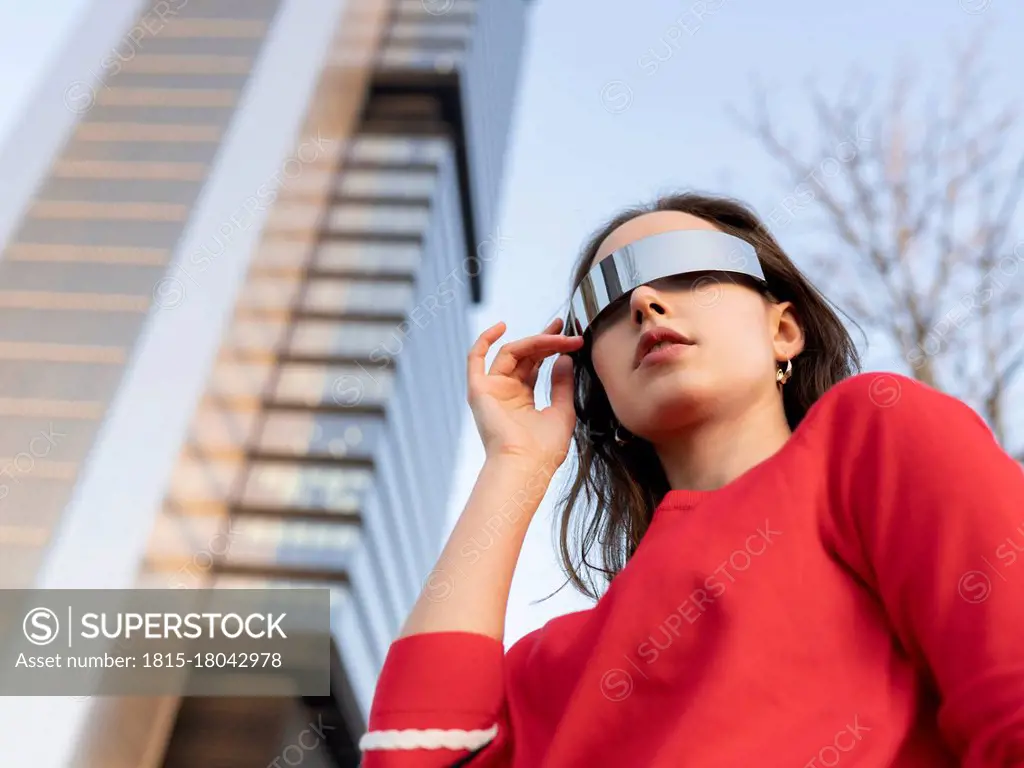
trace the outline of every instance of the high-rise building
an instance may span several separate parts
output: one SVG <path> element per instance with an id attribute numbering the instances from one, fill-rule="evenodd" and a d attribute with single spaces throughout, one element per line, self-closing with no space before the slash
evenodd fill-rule
<path id="1" fill-rule="evenodd" d="M 0 157 L 0 581 L 4 588 L 160 588 L 321 586 L 332 589 L 332 694 L 322 699 L 224 698 L 6 698 L 0 705 L 0 764 L 41 768 L 152 768 L 180 766 L 352 766 L 383 654 L 421 587 L 441 543 L 463 401 L 468 307 L 481 298 L 488 263 L 501 250 L 496 211 L 528 9 L 525 0 L 92 0 Z"/>

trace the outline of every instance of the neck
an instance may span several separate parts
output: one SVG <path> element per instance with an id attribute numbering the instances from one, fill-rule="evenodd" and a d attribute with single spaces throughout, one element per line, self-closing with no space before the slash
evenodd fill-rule
<path id="1" fill-rule="evenodd" d="M 787 422 L 781 400 L 776 394 L 770 393 L 772 397 L 750 404 L 739 412 L 720 414 L 694 424 L 682 431 L 656 442 L 655 447 L 671 489 L 714 490 L 723 487 L 753 467 L 774 455 L 786 442 L 792 433 Z"/>

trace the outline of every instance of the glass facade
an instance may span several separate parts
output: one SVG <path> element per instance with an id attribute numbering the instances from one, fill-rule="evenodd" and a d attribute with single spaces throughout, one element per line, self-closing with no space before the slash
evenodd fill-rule
<path id="1" fill-rule="evenodd" d="M 122 47 L 36 192 L 0 259 L 0 453 L 13 461 L 38 432 L 51 434 L 50 447 L 17 482 L 0 486 L 0 578 L 6 588 L 52 583 L 67 552 L 51 542 L 89 500 L 86 480 L 119 439 L 117 421 L 143 356 L 159 355 L 157 326 L 198 306 L 218 305 L 221 312 L 180 331 L 214 339 L 211 354 L 183 352 L 203 382 L 166 460 L 151 486 L 156 509 L 137 509 L 133 524 L 146 526 L 130 588 L 325 587 L 332 592 L 331 621 L 337 673 L 325 700 L 274 702 L 152 699 L 85 704 L 73 742 L 74 766 L 141 766 L 142 743 L 167 745 L 146 766 L 270 764 L 289 741 L 288 725 L 316 714 L 338 724 L 333 737 L 302 758 L 308 766 L 353 766 L 377 674 L 441 547 L 463 412 L 469 310 L 482 291 L 481 244 L 493 238 L 494 210 L 523 32 L 525 3 L 515 0 L 449 0 L 440 14 L 420 0 L 322 0 L 313 13 L 301 0 L 191 0 L 142 45 Z M 262 65 L 267 56 L 286 63 L 310 48 L 305 35 L 329 25 L 335 35 L 306 69 L 308 89 L 294 146 L 278 151 L 271 195 L 259 183 L 217 195 L 253 156 L 270 151 L 258 129 L 243 147 L 240 125 L 262 126 L 249 101 L 268 89 L 281 66 Z M 240 271 L 237 289 L 213 282 L 228 267 Z M 239 223 L 243 203 L 262 195 L 246 224 Z M 128 562 L 134 555 L 111 542 L 107 555 Z M 139 25 L 160 3 L 139 2 Z M 489 44 L 506 58 L 479 52 Z"/>
<path id="2" fill-rule="evenodd" d="M 421 247 L 416 243 L 377 241 L 353 242 L 338 241 L 324 243 L 314 252 L 312 267 L 319 271 L 368 272 L 378 274 L 393 274 L 413 276 L 421 260 Z"/>
<path id="3" fill-rule="evenodd" d="M 427 169 L 394 169 L 382 168 L 374 170 L 353 170 L 344 174 L 339 181 L 338 190 L 340 194 L 350 197 L 372 197 L 428 200 L 436 183 L 435 174 Z"/>
<path id="4" fill-rule="evenodd" d="M 232 116 L 235 99 L 244 87 L 264 37 L 262 31 L 246 40 L 240 71 L 226 77 L 203 70 L 188 75 L 194 99 L 162 102 L 162 120 L 154 120 L 152 102 L 168 88 L 182 89 L 186 83 L 170 81 L 179 75 L 155 68 L 131 72 L 146 55 L 140 55 L 107 78 L 100 103 L 82 117 L 36 192 L 33 204 L 6 244 L 0 263 L 0 335 L 19 343 L 0 352 L 0 396 L 17 412 L 33 407 L 42 420 L 78 405 L 81 412 L 99 416 L 113 397 L 125 365 L 145 321 L 154 284 L 160 279 L 218 148 L 217 137 Z M 61 485 L 37 482 L 18 489 L 22 504 L 32 505 L 40 519 L 57 520 L 79 467 L 86 460 L 91 441 L 81 438 L 97 431 L 93 418 L 84 418 L 71 432 L 77 439 L 63 451 L 68 476 Z M 155 123 L 200 123 L 210 131 L 194 141 L 170 141 L 144 131 Z M 6 588 L 30 585 L 36 567 L 0 568 L 0 581 Z M 17 445 L 34 437 L 25 425 L 5 419 L 0 422 L 0 441 Z M 246 14 L 265 30 L 277 12 L 278 0 L 257 0 Z M 53 527 L 39 526 L 35 545 L 22 551 L 21 564 L 38 563 Z M 178 58 L 193 36 L 160 37 L 167 54 Z M 0 499 L 0 533 L 9 527 L 7 510 L 17 499 Z M 216 16 L 221 0 L 190 3 Z M 136 130 L 102 134 L 98 126 L 136 126 Z M 214 53 L 220 53 L 217 36 L 201 37 Z M 102 365 L 89 360 L 88 350 L 107 359 Z M 218 93 L 215 105 L 197 93 Z"/>

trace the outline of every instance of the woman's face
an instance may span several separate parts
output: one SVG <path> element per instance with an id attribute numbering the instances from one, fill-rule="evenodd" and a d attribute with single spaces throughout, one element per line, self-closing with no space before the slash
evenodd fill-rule
<path id="1" fill-rule="evenodd" d="M 693 278 L 665 278 L 637 288 L 594 328 L 591 360 L 616 416 L 627 430 L 654 442 L 691 423 L 718 415 L 725 418 L 755 404 L 778 397 L 776 381 L 777 362 L 793 358 L 802 349 L 803 336 L 789 302 L 773 304 L 751 287 L 706 275 Z M 659 211 L 638 216 L 611 232 L 599 247 L 594 264 L 621 247 L 646 236 L 674 230 L 718 229 L 713 224 L 692 215 L 675 211 Z M 681 334 L 689 343 L 674 345 L 637 362 L 638 344 L 646 331 L 663 327 Z"/>

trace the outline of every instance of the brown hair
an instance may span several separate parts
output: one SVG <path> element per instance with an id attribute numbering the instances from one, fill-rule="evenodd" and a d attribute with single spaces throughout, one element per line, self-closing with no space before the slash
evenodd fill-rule
<path id="1" fill-rule="evenodd" d="M 585 595 L 599 597 L 592 575 L 602 573 L 607 584 L 630 560 L 650 523 L 653 512 L 670 487 L 651 444 L 637 437 L 620 446 L 612 439 L 616 425 L 612 409 L 589 359 L 589 341 L 574 357 L 576 427 L 573 435 L 578 461 L 574 480 L 557 505 L 562 508 L 559 534 L 561 562 L 570 582 Z M 799 271 L 750 207 L 736 200 L 688 192 L 663 196 L 648 204 L 626 209 L 610 220 L 591 237 L 574 267 L 573 290 L 590 270 L 600 245 L 613 230 L 641 214 L 658 211 L 681 211 L 698 217 L 754 245 L 768 285 L 769 300 L 793 302 L 805 337 L 805 348 L 794 363 L 792 376 L 783 389 L 784 410 L 791 429 L 795 429 L 814 402 L 833 385 L 859 370 L 860 362 L 855 345 L 834 308 Z M 588 555 L 596 544 L 600 547 L 601 564 L 588 562 Z M 581 497 L 595 511 L 575 514 Z M 570 550 L 570 532 L 576 525 L 576 557 Z"/>

